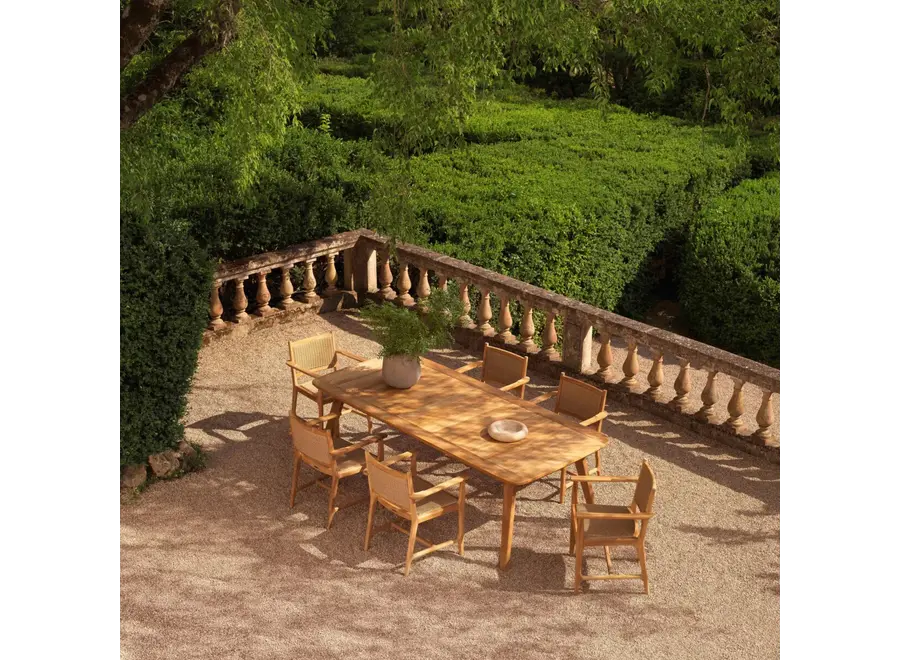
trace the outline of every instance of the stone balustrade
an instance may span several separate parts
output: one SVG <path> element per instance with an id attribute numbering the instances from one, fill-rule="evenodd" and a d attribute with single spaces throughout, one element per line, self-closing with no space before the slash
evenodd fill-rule
<path id="1" fill-rule="evenodd" d="M 210 333 L 219 332 L 223 327 L 274 314 L 264 276 L 275 269 L 280 271 L 277 308 L 285 311 L 298 301 L 314 306 L 339 297 L 347 307 L 365 298 L 413 307 L 431 294 L 430 274 L 441 289 L 450 281 L 456 282 L 464 309 L 456 339 L 476 350 L 483 341 L 529 355 L 529 368 L 576 374 L 606 389 L 613 396 L 699 432 L 778 462 L 780 450 L 775 441 L 772 396 L 780 391 L 779 370 L 707 345 L 417 246 L 400 243 L 391 248 L 388 240 L 368 230 L 358 230 L 220 266 L 210 302 Z M 228 321 L 223 320 L 223 307 L 217 288 L 228 281 L 236 282 Z M 242 283 L 252 276 L 257 283 L 256 304 L 250 315 Z M 748 433 L 744 394 L 753 389 L 755 431 Z M 344 289 L 336 287 L 335 254 L 343 254 Z M 296 264 L 304 270 L 300 291 L 295 294 L 289 271 Z M 316 280 L 313 267 L 319 259 L 326 265 L 322 283 Z M 723 412 L 721 390 L 730 380 L 732 386 Z M 697 403 L 692 396 L 695 379 L 704 384 Z M 536 337 L 535 313 L 543 319 L 542 332 Z M 519 312 L 518 332 L 514 332 L 512 306 Z M 499 302 L 499 313 L 494 317 L 491 300 Z M 474 311 L 471 297 L 476 290 L 478 299 Z M 562 341 L 557 334 L 557 324 L 562 328 Z"/>

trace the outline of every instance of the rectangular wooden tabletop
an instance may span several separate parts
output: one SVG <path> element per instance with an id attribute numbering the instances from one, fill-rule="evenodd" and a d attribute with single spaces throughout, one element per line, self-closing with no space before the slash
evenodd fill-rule
<path id="1" fill-rule="evenodd" d="M 430 360 L 422 359 L 422 376 L 417 385 L 405 390 L 388 387 L 381 378 L 381 359 L 375 359 L 314 379 L 311 383 L 326 394 L 397 429 L 493 478 L 510 485 L 522 486 L 560 470 L 607 446 L 608 438 L 602 433 L 585 428 L 544 408 Z M 487 433 L 488 424 L 501 419 L 514 419 L 528 426 L 528 436 L 515 444 L 494 441 Z"/>

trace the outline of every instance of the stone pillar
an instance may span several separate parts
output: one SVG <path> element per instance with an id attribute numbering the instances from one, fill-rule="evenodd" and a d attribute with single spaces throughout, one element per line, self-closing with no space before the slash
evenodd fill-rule
<path id="1" fill-rule="evenodd" d="M 256 300 L 257 306 L 253 314 L 260 317 L 271 315 L 274 311 L 269 305 L 271 297 L 267 284 L 266 278 L 270 270 L 265 270 L 256 274 L 257 289 Z"/>
<path id="2" fill-rule="evenodd" d="M 717 394 L 715 388 L 715 380 L 718 372 L 714 370 L 707 370 L 707 382 L 701 394 L 702 408 L 696 413 L 695 417 L 707 423 L 711 423 L 713 416 L 713 408 L 717 400 Z"/>
<path id="3" fill-rule="evenodd" d="M 224 309 L 220 299 L 219 292 L 221 285 L 221 281 L 214 281 L 211 289 L 209 314 L 210 318 L 208 329 L 212 330 L 216 330 L 225 326 L 227 324 L 221 319 Z"/>
<path id="4" fill-rule="evenodd" d="M 391 286 L 393 279 L 393 275 L 390 266 L 390 256 L 389 252 L 386 248 L 380 255 L 381 263 L 379 274 L 379 278 L 380 288 L 377 292 L 382 301 L 390 301 L 395 299 L 397 294 Z"/>
<path id="5" fill-rule="evenodd" d="M 691 390 L 690 363 L 687 359 L 679 359 L 680 370 L 674 384 L 676 395 L 672 402 L 675 409 L 682 413 L 687 413 L 688 405 L 688 397 Z"/>
<path id="6" fill-rule="evenodd" d="M 324 294 L 328 297 L 336 296 L 339 292 L 336 285 L 337 281 L 337 271 L 335 265 L 335 253 L 330 253 L 326 255 L 327 261 L 327 265 L 325 275 L 326 289 Z"/>
<path id="7" fill-rule="evenodd" d="M 771 403 L 772 392 L 767 390 L 763 390 L 763 397 L 760 407 L 756 416 L 756 420 L 759 426 L 758 430 L 753 435 L 753 439 L 755 443 L 766 446 L 771 444 L 773 435 L 771 427 L 774 422 L 774 414 L 773 407 Z"/>
<path id="8" fill-rule="evenodd" d="M 646 393 L 655 401 L 661 401 L 662 395 L 661 387 L 664 382 L 663 355 L 661 351 L 654 351 L 654 357 L 652 366 L 648 374 L 648 382 L 650 386 Z"/>
<path id="9" fill-rule="evenodd" d="M 501 293 L 500 298 L 501 303 L 500 308 L 500 316 L 498 322 L 498 336 L 505 344 L 515 344 L 516 340 L 511 331 L 512 323 L 512 318 L 510 310 L 510 304 L 508 295 Z"/>
<path id="10" fill-rule="evenodd" d="M 558 340 L 555 324 L 556 313 L 547 313 L 545 317 L 545 323 L 542 334 L 542 349 L 540 352 L 541 355 L 549 359 L 554 360 L 559 359 L 559 354 L 555 347 Z"/>
<path id="11" fill-rule="evenodd" d="M 282 309 L 286 309 L 297 303 L 293 298 L 294 288 L 292 283 L 290 273 L 293 265 L 286 265 L 281 268 L 280 297 L 277 306 Z"/>
<path id="12" fill-rule="evenodd" d="M 637 342 L 632 339 L 628 339 L 628 352 L 622 367 L 624 378 L 620 383 L 630 390 L 637 386 L 637 381 L 636 376 L 639 372 L 639 363 L 637 353 Z"/>
<path id="13" fill-rule="evenodd" d="M 246 311 L 248 303 L 244 288 L 244 281 L 248 278 L 245 276 L 234 279 L 235 289 L 232 302 L 234 313 L 234 322 L 239 324 L 249 321 L 250 317 Z"/>
<path id="14" fill-rule="evenodd" d="M 593 326 L 588 322 L 579 320 L 570 315 L 565 315 L 563 326 L 563 348 L 562 361 L 566 367 L 580 374 L 588 372 L 592 366 L 592 346 Z"/>
<path id="15" fill-rule="evenodd" d="M 533 320 L 533 314 L 532 305 L 527 302 L 523 302 L 523 314 L 520 325 L 520 336 L 521 338 L 520 345 L 528 353 L 533 353 L 538 351 L 537 347 L 533 339 L 535 332 L 535 328 Z"/>
<path id="16" fill-rule="evenodd" d="M 738 378 L 732 377 L 734 386 L 732 396 L 728 404 L 729 418 L 726 423 L 729 428 L 736 433 L 743 427 L 743 422 L 741 418 L 744 413 L 744 406 L 742 389 L 745 382 Z"/>
<path id="17" fill-rule="evenodd" d="M 446 275 L 438 274 L 438 288 L 443 291 L 447 291 L 448 285 L 448 279 Z"/>
<path id="18" fill-rule="evenodd" d="M 340 301 L 337 306 L 339 308 L 349 308 L 358 306 L 358 297 L 355 288 L 355 279 L 354 266 L 355 260 L 353 247 L 342 250 L 343 266 L 343 283 L 339 292 L 340 296 Z"/>
<path id="19" fill-rule="evenodd" d="M 397 282 L 397 288 L 398 294 L 396 300 L 405 307 L 413 306 L 415 302 L 413 298 L 409 293 L 411 286 L 411 281 L 408 270 L 408 264 L 404 262 L 401 262 L 400 267 L 400 273 Z"/>
<path id="20" fill-rule="evenodd" d="M 379 291 L 378 282 L 377 253 L 375 247 L 369 242 L 358 241 L 353 250 L 353 273 L 355 288 L 361 304 L 367 297 L 376 295 Z"/>
<path id="21" fill-rule="evenodd" d="M 474 327 L 474 323 L 469 314 L 471 309 L 471 305 L 468 293 L 469 283 L 459 280 L 459 295 L 463 308 L 463 312 L 458 321 L 460 327 L 470 329 Z"/>
<path id="22" fill-rule="evenodd" d="M 613 380 L 613 355 L 611 345 L 611 334 L 607 332 L 603 332 L 600 337 L 601 346 L 598 352 L 597 359 L 599 369 L 598 372 L 605 383 L 611 383 Z"/>
<path id="23" fill-rule="evenodd" d="M 430 286 L 428 280 L 428 268 L 419 268 L 419 276 L 416 289 L 416 294 L 419 304 L 420 304 L 426 301 L 431 292 Z"/>
<path id="24" fill-rule="evenodd" d="M 305 274 L 302 283 L 302 287 L 301 300 L 306 303 L 313 304 L 321 300 L 317 294 L 315 290 L 317 285 L 313 268 L 315 263 L 315 258 L 305 261 Z"/>
<path id="25" fill-rule="evenodd" d="M 492 313 L 490 303 L 490 291 L 485 287 L 480 287 L 481 299 L 477 313 L 477 317 L 478 327 L 484 337 L 493 337 L 496 333 L 490 323 L 492 317 Z"/>

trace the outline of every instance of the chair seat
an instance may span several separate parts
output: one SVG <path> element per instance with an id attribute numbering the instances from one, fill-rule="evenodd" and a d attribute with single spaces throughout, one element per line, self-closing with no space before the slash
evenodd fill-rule
<path id="1" fill-rule="evenodd" d="M 314 399 L 318 396 L 319 389 L 309 381 L 294 386 L 308 396 Z M 322 397 L 324 402 L 332 402 L 333 400 L 330 396 L 326 395 Z"/>
<path id="2" fill-rule="evenodd" d="M 458 504 L 457 497 L 445 491 L 440 491 L 420 501 L 416 502 L 416 507 L 417 517 L 420 519 L 424 518 L 435 517 L 449 510 L 455 509 Z M 423 491 L 436 485 L 418 477 L 413 477 L 413 487 L 415 491 Z"/>
<path id="3" fill-rule="evenodd" d="M 595 541 L 601 539 L 626 539 L 638 536 L 637 521 L 633 520 L 623 520 L 583 519 L 584 531 L 584 537 L 586 541 Z M 577 512 L 627 513 L 631 512 L 627 506 L 596 504 L 586 504 L 578 503 Z"/>
<path id="4" fill-rule="evenodd" d="M 365 466 L 365 449 L 358 449 L 342 456 L 338 457 L 336 461 L 336 469 L 339 476 L 343 477 L 361 473 Z M 334 448 L 339 449 L 346 447 L 352 444 L 341 439 L 334 440 Z"/>

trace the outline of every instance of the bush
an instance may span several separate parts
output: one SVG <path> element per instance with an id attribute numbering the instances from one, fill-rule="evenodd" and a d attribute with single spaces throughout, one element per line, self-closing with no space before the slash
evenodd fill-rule
<path id="1" fill-rule="evenodd" d="M 779 176 L 777 172 L 757 180 L 748 180 L 713 201 L 692 224 L 685 251 L 682 273 L 681 299 L 686 317 L 699 339 L 753 359 L 779 367 L 779 240 L 780 236 L 779 191 Z"/>
<path id="2" fill-rule="evenodd" d="M 176 447 L 183 436 L 182 418 L 207 318 L 212 272 L 211 264 L 183 224 L 165 221 L 151 223 L 132 214 L 122 214 L 120 226 L 120 464 L 143 463 L 150 454 Z"/>

